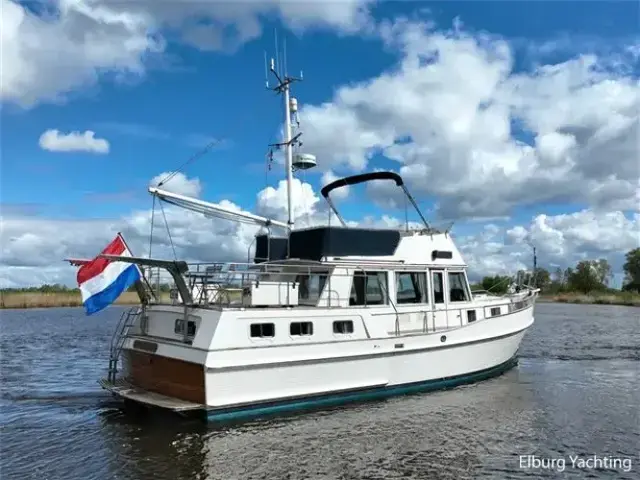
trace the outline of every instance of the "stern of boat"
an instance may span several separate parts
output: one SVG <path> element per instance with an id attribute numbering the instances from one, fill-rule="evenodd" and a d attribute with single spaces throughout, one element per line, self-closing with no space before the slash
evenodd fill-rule
<path id="1" fill-rule="evenodd" d="M 208 349 L 220 316 L 220 310 L 191 308 L 187 311 L 184 306 L 153 305 L 144 307 L 135 307 L 123 313 L 111 340 L 107 377 L 98 381 L 102 388 L 123 399 L 138 404 L 180 412 L 205 409 L 206 400 L 205 377 L 205 365 Z"/>

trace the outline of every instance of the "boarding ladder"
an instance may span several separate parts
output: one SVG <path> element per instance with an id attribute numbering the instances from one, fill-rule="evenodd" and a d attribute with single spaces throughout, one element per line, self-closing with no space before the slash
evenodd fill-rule
<path id="1" fill-rule="evenodd" d="M 127 311 L 123 312 L 120 318 L 111 340 L 110 347 L 109 360 L 108 375 L 107 377 L 109 382 L 114 383 L 117 375 L 119 358 L 130 328 L 140 316 L 142 312 L 141 308 L 137 306 L 131 308 Z"/>

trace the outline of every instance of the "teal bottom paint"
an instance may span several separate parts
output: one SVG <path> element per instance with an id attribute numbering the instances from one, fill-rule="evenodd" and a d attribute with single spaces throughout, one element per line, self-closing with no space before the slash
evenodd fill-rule
<path id="1" fill-rule="evenodd" d="M 230 409 L 210 410 L 206 412 L 207 419 L 212 422 L 221 422 L 242 420 L 264 416 L 269 416 L 289 412 L 297 412 L 341 405 L 351 403 L 382 399 L 395 396 L 446 389 L 491 378 L 500 375 L 513 367 L 518 363 L 515 355 L 510 360 L 494 367 L 468 374 L 416 383 L 371 389 L 346 392 L 267 403 L 257 405 L 238 407 Z"/>

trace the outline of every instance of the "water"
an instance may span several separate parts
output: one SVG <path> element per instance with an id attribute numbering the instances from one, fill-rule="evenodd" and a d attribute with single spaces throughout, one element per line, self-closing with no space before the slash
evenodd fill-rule
<path id="1" fill-rule="evenodd" d="M 1 479 L 168 479 L 309 479 L 550 478 L 640 478 L 640 310 L 626 307 L 537 304 L 536 323 L 523 342 L 519 366 L 498 378 L 448 391 L 397 398 L 385 401 L 234 426 L 216 427 L 169 417 L 144 417 L 122 413 L 115 402 L 95 382 L 106 372 L 108 343 L 121 309 L 115 307 L 89 318 L 79 309 L 12 310 L 0 312 L 2 384 L 1 396 Z M 622 463 L 600 470 L 572 468 L 570 455 L 595 456 L 602 465 L 603 458 L 630 459 L 632 471 L 626 472 Z M 520 455 L 530 455 L 546 462 L 556 458 L 553 468 L 520 468 Z"/>

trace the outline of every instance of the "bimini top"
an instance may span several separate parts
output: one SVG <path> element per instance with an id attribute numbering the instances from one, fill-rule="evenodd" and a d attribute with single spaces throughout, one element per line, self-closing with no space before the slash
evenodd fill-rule
<path id="1" fill-rule="evenodd" d="M 337 227 L 322 226 L 318 227 L 291 231 L 289 238 L 283 237 L 270 237 L 265 234 L 256 237 L 256 244 L 255 263 L 283 260 L 287 258 L 296 258 L 308 260 L 319 261 L 324 257 L 335 256 L 390 256 L 394 254 L 400 242 L 401 234 L 399 230 Z"/>
<path id="2" fill-rule="evenodd" d="M 265 235 L 259 235 L 256 239 L 256 252 L 254 260 L 257 264 L 266 261 L 276 261 L 291 258 L 318 261 L 325 257 L 372 257 L 383 256 L 390 257 L 395 254 L 401 239 L 401 232 L 396 229 L 379 229 L 346 227 L 346 223 L 337 210 L 329 197 L 329 193 L 333 190 L 340 187 L 362 183 L 374 180 L 391 180 L 402 189 L 420 216 L 427 230 L 431 229 L 414 200 L 406 188 L 400 175 L 394 172 L 386 171 L 378 171 L 341 178 L 326 185 L 321 189 L 321 193 L 342 224 L 342 227 L 326 226 L 290 231 L 288 238 L 276 238 Z"/>
<path id="3" fill-rule="evenodd" d="M 403 186 L 404 184 L 402 177 L 395 172 L 385 171 L 376 171 L 378 172 L 373 172 L 355 175 L 338 179 L 324 186 L 321 190 L 322 196 L 326 199 L 331 191 L 340 187 L 357 184 L 373 180 L 393 180 L 397 186 Z"/>
<path id="4" fill-rule="evenodd" d="M 395 182 L 396 186 L 400 187 L 415 209 L 427 229 L 431 229 L 414 199 L 406 187 L 401 176 L 394 172 L 388 171 L 377 171 L 368 173 L 355 175 L 336 180 L 326 185 L 321 189 L 321 193 L 343 226 L 346 226 L 346 223 L 329 197 L 329 193 L 336 188 L 367 182 L 374 180 L 391 180 Z"/>

